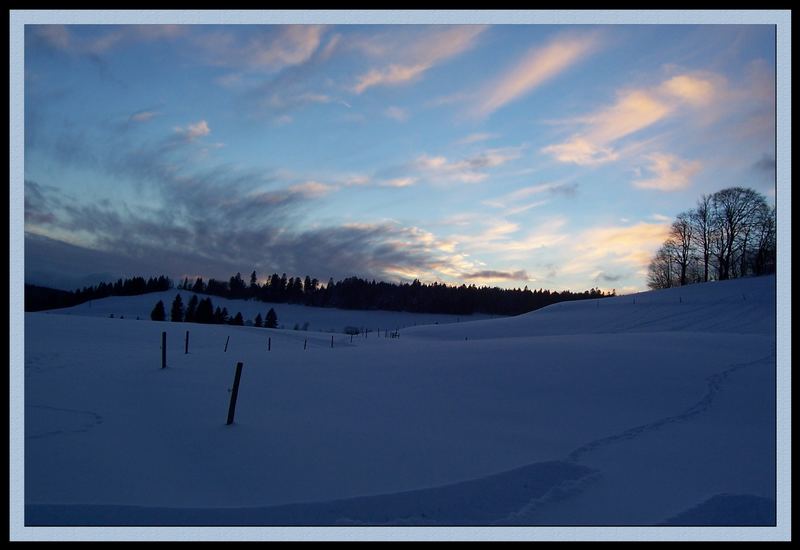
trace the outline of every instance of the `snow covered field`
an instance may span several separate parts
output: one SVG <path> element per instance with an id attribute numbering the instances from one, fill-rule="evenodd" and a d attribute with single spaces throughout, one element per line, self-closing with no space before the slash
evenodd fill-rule
<path id="1" fill-rule="evenodd" d="M 27 525 L 504 525 L 509 526 L 774 525 L 776 516 L 776 386 L 775 276 L 713 283 L 592 301 L 562 303 L 516 317 L 467 321 L 462 317 L 329 310 L 273 305 L 284 327 L 310 322 L 308 331 L 144 321 L 159 298 L 168 309 L 175 292 L 99 300 L 70 309 L 25 314 L 25 513 Z M 400 329 L 400 338 L 350 336 L 326 333 L 350 325 Z M 244 363 L 234 425 L 225 425 L 236 362 Z M 269 304 L 212 300 L 248 318 L 267 311 Z M 161 369 L 160 332 L 168 332 L 167 368 Z M 184 331 L 190 330 L 190 354 L 184 354 Z"/>

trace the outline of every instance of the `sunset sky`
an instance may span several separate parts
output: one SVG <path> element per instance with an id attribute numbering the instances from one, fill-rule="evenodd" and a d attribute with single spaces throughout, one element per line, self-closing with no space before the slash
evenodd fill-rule
<path id="1" fill-rule="evenodd" d="M 593 287 L 625 293 L 646 289 L 647 265 L 677 213 L 692 208 L 700 196 L 731 186 L 751 187 L 775 201 L 775 29 L 765 25 L 208 25 L 27 25 L 24 42 L 24 165 L 26 281 L 65 288 L 133 275 L 203 276 L 226 279 L 237 272 L 339 279 L 351 275 L 386 280 L 583 290 Z"/>

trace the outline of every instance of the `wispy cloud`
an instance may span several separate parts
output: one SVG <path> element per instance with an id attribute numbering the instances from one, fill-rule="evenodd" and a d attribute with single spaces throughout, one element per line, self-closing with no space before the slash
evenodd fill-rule
<path id="1" fill-rule="evenodd" d="M 487 116 L 509 103 L 522 97 L 584 59 L 597 50 L 600 44 L 598 34 L 593 34 L 559 36 L 543 46 L 538 46 L 528 51 L 515 65 L 496 80 L 490 83 L 481 94 L 472 114 L 481 117 Z"/>
<path id="2" fill-rule="evenodd" d="M 407 110 L 401 108 L 396 106 L 391 106 L 385 110 L 384 113 L 387 117 L 400 122 L 404 122 L 409 119 L 409 114 Z"/>
<path id="3" fill-rule="evenodd" d="M 32 25 L 33 32 L 45 43 L 51 47 L 70 54 L 87 55 L 98 55 L 106 53 L 112 49 L 127 43 L 146 42 L 164 39 L 170 39 L 185 35 L 189 32 L 189 27 L 180 25 L 111 25 L 103 26 L 104 31 L 86 36 L 76 34 L 69 25 Z"/>
<path id="4" fill-rule="evenodd" d="M 648 169 L 654 176 L 650 178 L 633 181 L 634 186 L 644 189 L 653 189 L 661 191 L 676 191 L 687 188 L 691 183 L 692 178 L 702 167 L 701 161 L 689 161 L 681 159 L 674 155 L 659 153 L 653 153 L 646 157 L 650 162 Z"/>
<path id="5" fill-rule="evenodd" d="M 196 140 L 197 138 L 204 137 L 210 134 L 211 130 L 205 120 L 201 120 L 193 124 L 190 124 L 185 127 L 175 127 L 174 130 L 175 134 L 185 141 L 190 142 Z"/>
<path id="6" fill-rule="evenodd" d="M 394 60 L 382 67 L 374 68 L 358 76 L 350 89 L 357 94 L 361 94 L 370 88 L 378 86 L 394 86 L 413 82 L 436 65 L 467 50 L 473 46 L 477 37 L 486 29 L 484 25 L 465 25 L 440 28 L 434 27 L 424 30 L 421 36 L 409 36 L 404 34 L 393 39 L 394 46 L 390 48 L 374 39 L 360 41 L 360 47 L 374 56 L 388 57 Z M 402 38 L 402 42 L 396 41 Z"/>
<path id="7" fill-rule="evenodd" d="M 135 122 L 146 122 L 159 115 L 160 113 L 156 111 L 148 110 L 142 110 L 144 111 L 139 111 L 130 115 L 129 120 Z"/>
<path id="8" fill-rule="evenodd" d="M 469 144 L 481 142 L 491 140 L 499 137 L 499 134 L 491 133 L 473 133 L 463 138 L 458 141 L 459 144 Z"/>
<path id="9" fill-rule="evenodd" d="M 325 196 L 338 189 L 338 187 L 333 185 L 321 183 L 316 181 L 310 181 L 299 184 L 292 185 L 288 188 L 290 192 L 300 194 L 307 198 L 317 198 Z"/>
<path id="10" fill-rule="evenodd" d="M 630 89 L 619 92 L 614 103 L 591 114 L 569 121 L 581 127 L 581 131 L 572 135 L 567 141 L 542 148 L 542 152 L 551 156 L 560 162 L 582 165 L 594 165 L 619 160 L 622 152 L 615 146 L 618 141 L 690 108 L 695 111 L 709 107 L 721 96 L 725 95 L 725 80 L 711 73 L 688 73 L 675 76 L 652 88 Z"/>
<path id="11" fill-rule="evenodd" d="M 399 188 L 411 186 L 415 184 L 418 179 L 414 177 L 403 177 L 401 178 L 395 178 L 382 181 L 379 185 L 385 187 L 392 187 Z"/>
<path id="12" fill-rule="evenodd" d="M 663 243 L 669 230 L 669 223 L 654 223 L 640 222 L 634 225 L 622 226 L 604 226 L 594 227 L 581 232 L 573 238 L 568 253 L 570 258 L 558 271 L 563 275 L 589 274 L 604 270 L 610 265 L 620 269 L 633 270 L 640 274 L 644 275 L 655 250 Z"/>
<path id="13" fill-rule="evenodd" d="M 521 188 L 507 194 L 483 201 L 485 205 L 505 210 L 504 215 L 515 215 L 540 206 L 547 204 L 553 196 L 561 195 L 564 196 L 574 196 L 578 187 L 578 183 L 570 183 L 556 182 L 542 184 Z M 539 198 L 543 195 L 547 196 L 547 199 L 541 200 L 530 201 L 531 198 Z"/>
<path id="14" fill-rule="evenodd" d="M 435 178 L 445 181 L 454 181 L 466 183 L 474 183 L 482 181 L 488 177 L 486 170 L 500 166 L 517 159 L 521 156 L 523 149 L 527 146 L 521 146 L 489 149 L 466 158 L 458 160 L 450 160 L 443 156 L 431 156 L 424 154 L 418 157 L 414 163 L 415 168 Z"/>
<path id="15" fill-rule="evenodd" d="M 490 270 L 484 270 L 462 275 L 463 278 L 467 280 L 482 280 L 486 281 L 505 280 L 527 281 L 531 278 L 525 270 L 520 270 L 509 272 Z"/>
<path id="16" fill-rule="evenodd" d="M 326 27 L 322 25 L 268 25 L 259 28 L 257 32 L 246 33 L 236 33 L 226 30 L 217 30 L 198 32 L 193 35 L 193 45 L 209 64 L 252 71 L 276 72 L 286 67 L 298 65 L 308 61 L 320 47 Z"/>

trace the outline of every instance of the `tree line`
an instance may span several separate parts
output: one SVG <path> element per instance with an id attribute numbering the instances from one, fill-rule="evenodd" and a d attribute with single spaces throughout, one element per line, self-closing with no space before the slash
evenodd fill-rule
<path id="1" fill-rule="evenodd" d="M 764 196 L 753 190 L 740 187 L 733 187 L 700 197 L 695 208 L 680 213 L 672 223 L 667 238 L 649 264 L 647 285 L 654 290 L 713 280 L 723 280 L 774 273 L 776 269 L 776 208 L 768 205 Z"/>
<path id="2" fill-rule="evenodd" d="M 88 301 L 113 296 L 131 296 L 167 290 L 174 287 L 173 281 L 168 277 L 162 275 L 148 278 L 137 276 L 131 278 L 119 279 L 111 284 L 103 282 L 93 286 L 87 286 L 71 291 L 66 291 L 25 284 L 25 311 L 37 311 L 75 306 Z"/>
<path id="3" fill-rule="evenodd" d="M 203 295 L 210 295 L 233 299 L 253 299 L 270 303 L 288 303 L 318 307 L 334 307 L 344 309 L 383 310 L 465 315 L 476 313 L 503 315 L 516 315 L 563 301 L 614 296 L 616 291 L 608 293 L 594 288 L 582 292 L 539 290 L 531 290 L 527 287 L 511 289 L 463 284 L 459 286 L 440 283 L 425 284 L 416 279 L 410 283 L 390 283 L 351 277 L 336 282 L 331 277 L 324 286 L 315 278 L 288 277 L 274 273 L 261 284 L 253 270 L 247 283 L 239 273 L 226 280 L 196 278 L 192 283 L 187 277 L 177 285 L 179 289 Z M 25 285 L 26 311 L 36 311 L 77 305 L 91 300 L 114 296 L 131 296 L 176 288 L 170 277 L 162 276 L 148 278 L 136 277 L 85 287 L 72 292 Z"/>
<path id="4" fill-rule="evenodd" d="M 207 324 L 226 324 L 242 326 L 246 323 L 240 311 L 235 316 L 231 317 L 226 307 L 214 307 L 210 298 L 198 299 L 197 295 L 193 295 L 185 307 L 181 295 L 177 294 L 171 305 L 169 320 L 173 322 L 189 322 Z M 257 327 L 278 328 L 277 314 L 271 307 L 263 319 L 260 313 L 254 318 L 253 325 Z M 150 315 L 152 321 L 167 321 L 165 306 L 162 300 L 158 300 Z"/>
<path id="5" fill-rule="evenodd" d="M 304 278 L 273 274 L 263 283 L 258 282 L 257 272 L 253 271 L 247 283 L 238 272 L 227 281 L 212 279 L 206 281 L 200 276 L 193 283 L 186 277 L 177 288 L 200 294 L 215 295 L 231 299 L 252 299 L 273 303 L 288 303 L 319 307 L 332 307 L 344 309 L 381 310 L 468 315 L 474 313 L 505 315 L 517 315 L 562 301 L 608 297 L 615 295 L 615 291 L 608 293 L 595 288 L 583 292 L 538 290 L 522 289 L 507 289 L 463 284 L 459 286 L 441 283 L 423 284 L 418 279 L 410 283 L 392 283 L 371 281 L 356 277 L 349 277 L 336 282 L 331 277 L 326 285 L 321 285 L 319 281 L 308 276 Z"/>

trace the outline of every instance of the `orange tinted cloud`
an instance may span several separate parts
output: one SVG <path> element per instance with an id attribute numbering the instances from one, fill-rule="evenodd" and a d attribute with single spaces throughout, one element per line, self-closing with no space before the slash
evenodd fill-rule
<path id="1" fill-rule="evenodd" d="M 545 46 L 531 49 L 518 63 L 485 89 L 475 110 L 476 116 L 487 116 L 507 104 L 525 95 L 585 58 L 596 50 L 599 44 L 596 33 L 582 36 L 560 36 Z"/>

